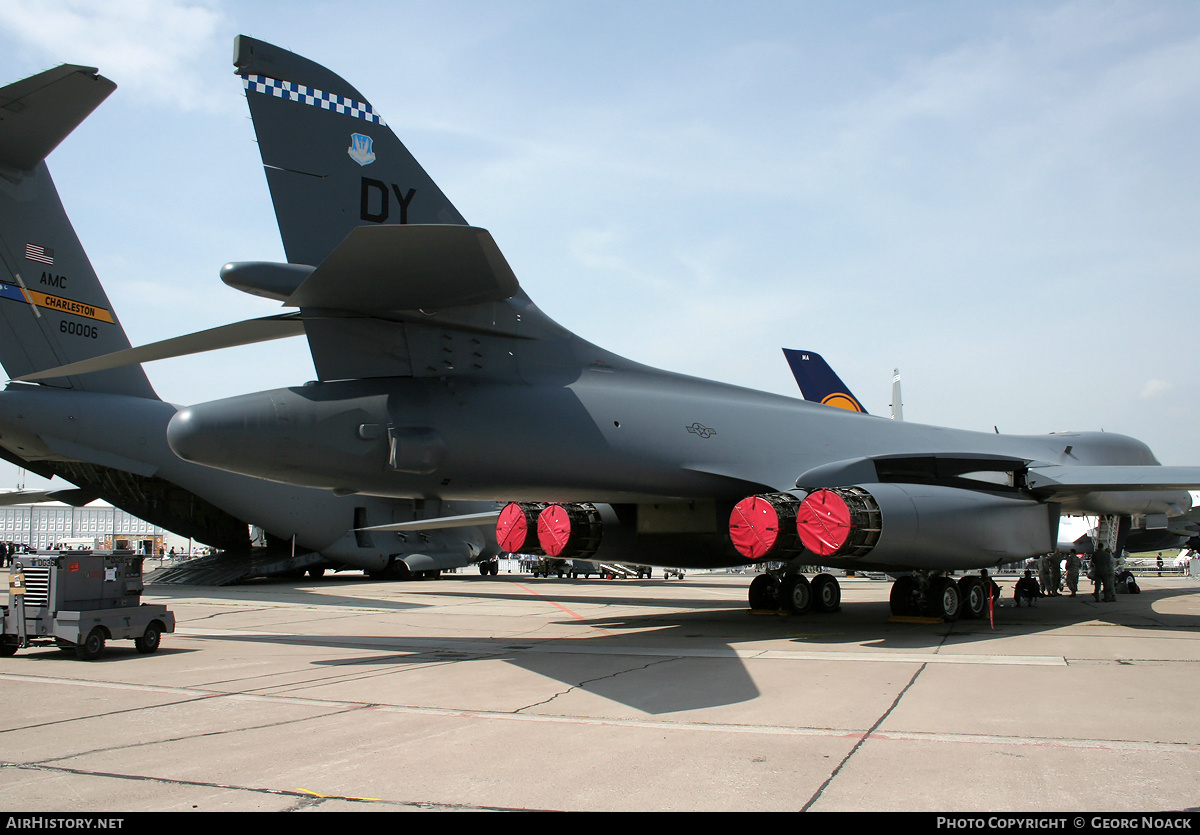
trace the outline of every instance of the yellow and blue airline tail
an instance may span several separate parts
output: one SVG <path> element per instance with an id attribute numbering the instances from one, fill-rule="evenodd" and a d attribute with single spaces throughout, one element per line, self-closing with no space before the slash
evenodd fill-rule
<path id="1" fill-rule="evenodd" d="M 845 384 L 818 353 L 810 351 L 790 349 L 782 349 L 805 400 L 865 414 L 866 410 Z"/>

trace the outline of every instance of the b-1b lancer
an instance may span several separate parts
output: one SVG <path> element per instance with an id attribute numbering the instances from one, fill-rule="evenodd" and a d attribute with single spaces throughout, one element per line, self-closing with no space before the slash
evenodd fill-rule
<path id="1" fill-rule="evenodd" d="M 167 441 L 180 457 L 209 467 L 346 494 L 508 502 L 496 522 L 499 545 L 511 552 L 694 568 L 765 562 L 781 565 L 751 583 L 750 604 L 800 611 L 837 609 L 841 591 L 830 573 L 807 579 L 802 565 L 909 573 L 893 586 L 893 609 L 951 618 L 980 612 L 985 598 L 976 579 L 960 586 L 947 573 L 995 566 L 1053 550 L 1060 513 L 1107 515 L 1116 546 L 1134 515 L 1164 526 L 1191 506 L 1187 489 L 1200 486 L 1200 467 L 1163 467 L 1142 441 L 1109 432 L 1006 436 L 894 421 L 647 367 L 588 343 L 544 315 L 527 296 L 488 231 L 468 224 L 356 89 L 332 72 L 285 50 L 242 36 L 235 43 L 235 67 L 243 82 L 290 264 L 238 263 L 223 269 L 226 284 L 283 302 L 303 325 L 319 379 L 314 383 L 193 405 L 171 417 Z M 171 345 L 147 347 L 164 356 Z"/>

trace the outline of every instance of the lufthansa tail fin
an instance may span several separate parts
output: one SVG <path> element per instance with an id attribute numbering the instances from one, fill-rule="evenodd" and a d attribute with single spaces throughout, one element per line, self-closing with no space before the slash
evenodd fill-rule
<path id="1" fill-rule="evenodd" d="M 466 224 L 465 220 L 357 89 L 326 68 L 283 49 L 243 35 L 235 38 L 234 65 L 243 82 L 288 262 L 316 266 L 326 259 L 355 226 L 381 224 Z"/>
<path id="2" fill-rule="evenodd" d="M 48 369 L 129 348 L 129 342 L 63 208 L 44 158 L 116 88 L 93 68 L 65 65 L 0 88 L 0 361 L 11 378 Z M 130 366 L 81 377 L 56 377 L 48 384 L 88 391 L 114 393 L 158 399 L 140 366 Z"/>
<path id="3" fill-rule="evenodd" d="M 866 413 L 866 411 L 843 382 L 822 357 L 814 352 L 790 349 L 782 349 L 805 400 L 857 412 Z"/>

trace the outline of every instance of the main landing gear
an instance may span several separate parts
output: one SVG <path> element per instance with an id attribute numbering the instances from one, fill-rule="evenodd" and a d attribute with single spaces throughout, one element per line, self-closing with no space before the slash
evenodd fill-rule
<path id="1" fill-rule="evenodd" d="M 753 580 L 749 588 L 749 601 L 751 609 L 762 610 L 785 611 L 791 614 L 805 614 L 811 611 L 822 613 L 835 612 L 840 608 L 841 591 L 836 578 L 829 574 L 819 574 L 810 581 L 803 574 L 789 573 L 779 575 L 764 572 Z"/>
<path id="2" fill-rule="evenodd" d="M 990 578 L 972 575 L 964 576 L 956 581 L 952 578 L 926 572 L 901 575 L 893 584 L 890 595 L 891 613 L 895 616 L 925 616 L 950 621 L 983 617 L 987 614 L 988 593 L 998 594 L 998 589 Z M 837 579 L 828 573 L 818 574 L 810 580 L 798 573 L 766 572 L 755 577 L 749 588 L 749 605 L 753 610 L 784 611 L 790 614 L 828 613 L 840 610 L 841 591 Z"/>
<path id="3" fill-rule="evenodd" d="M 949 577 L 920 572 L 898 577 L 893 584 L 890 596 L 890 608 L 893 616 L 920 616 L 938 618 L 947 621 L 985 617 L 988 606 L 988 593 L 997 594 L 998 590 L 991 578 L 971 575 L 962 577 L 956 581 Z"/>

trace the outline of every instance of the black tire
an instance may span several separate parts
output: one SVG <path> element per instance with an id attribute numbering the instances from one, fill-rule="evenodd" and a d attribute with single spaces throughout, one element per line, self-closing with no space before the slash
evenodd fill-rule
<path id="1" fill-rule="evenodd" d="M 4 642 L 0 642 L 0 657 L 10 657 L 16 654 L 19 647 L 16 642 L 2 641 Z"/>
<path id="2" fill-rule="evenodd" d="M 779 583 L 775 577 L 767 574 L 761 574 L 751 582 L 749 589 L 749 605 L 752 610 L 765 610 L 776 611 L 780 608 Z"/>
<path id="3" fill-rule="evenodd" d="M 159 622 L 155 621 L 149 624 L 144 632 L 142 637 L 134 639 L 135 647 L 139 653 L 146 654 L 151 654 L 158 650 L 161 643 L 162 626 Z"/>
<path id="4" fill-rule="evenodd" d="M 962 597 L 955 582 L 945 577 L 931 579 L 927 596 L 927 614 L 931 617 L 940 618 L 948 622 L 957 620 L 962 610 Z"/>
<path id="5" fill-rule="evenodd" d="M 80 660 L 89 661 L 98 659 L 103 653 L 106 641 L 106 636 L 102 627 L 96 627 L 75 647 L 76 655 Z"/>
<path id="6" fill-rule="evenodd" d="M 811 582 L 814 611 L 820 613 L 831 613 L 839 610 L 841 597 L 840 586 L 836 578 L 828 574 L 818 574 Z"/>
<path id="7" fill-rule="evenodd" d="M 890 594 L 890 608 L 892 616 L 912 616 L 917 614 L 919 610 L 917 599 L 918 586 L 916 580 L 910 575 L 904 575 L 894 580 Z"/>
<path id="8" fill-rule="evenodd" d="M 784 609 L 791 614 L 796 615 L 806 614 L 811 610 L 813 602 L 812 588 L 808 580 L 802 575 L 786 575 L 780 585 L 780 598 Z"/>
<path id="9" fill-rule="evenodd" d="M 325 568 L 321 567 L 311 568 L 307 569 L 307 575 L 314 580 L 319 580 L 324 576 Z"/>
<path id="10" fill-rule="evenodd" d="M 985 617 L 988 603 L 987 594 L 983 581 L 978 577 L 966 576 L 957 581 L 961 600 L 961 618 L 966 619 L 973 619 Z"/>

